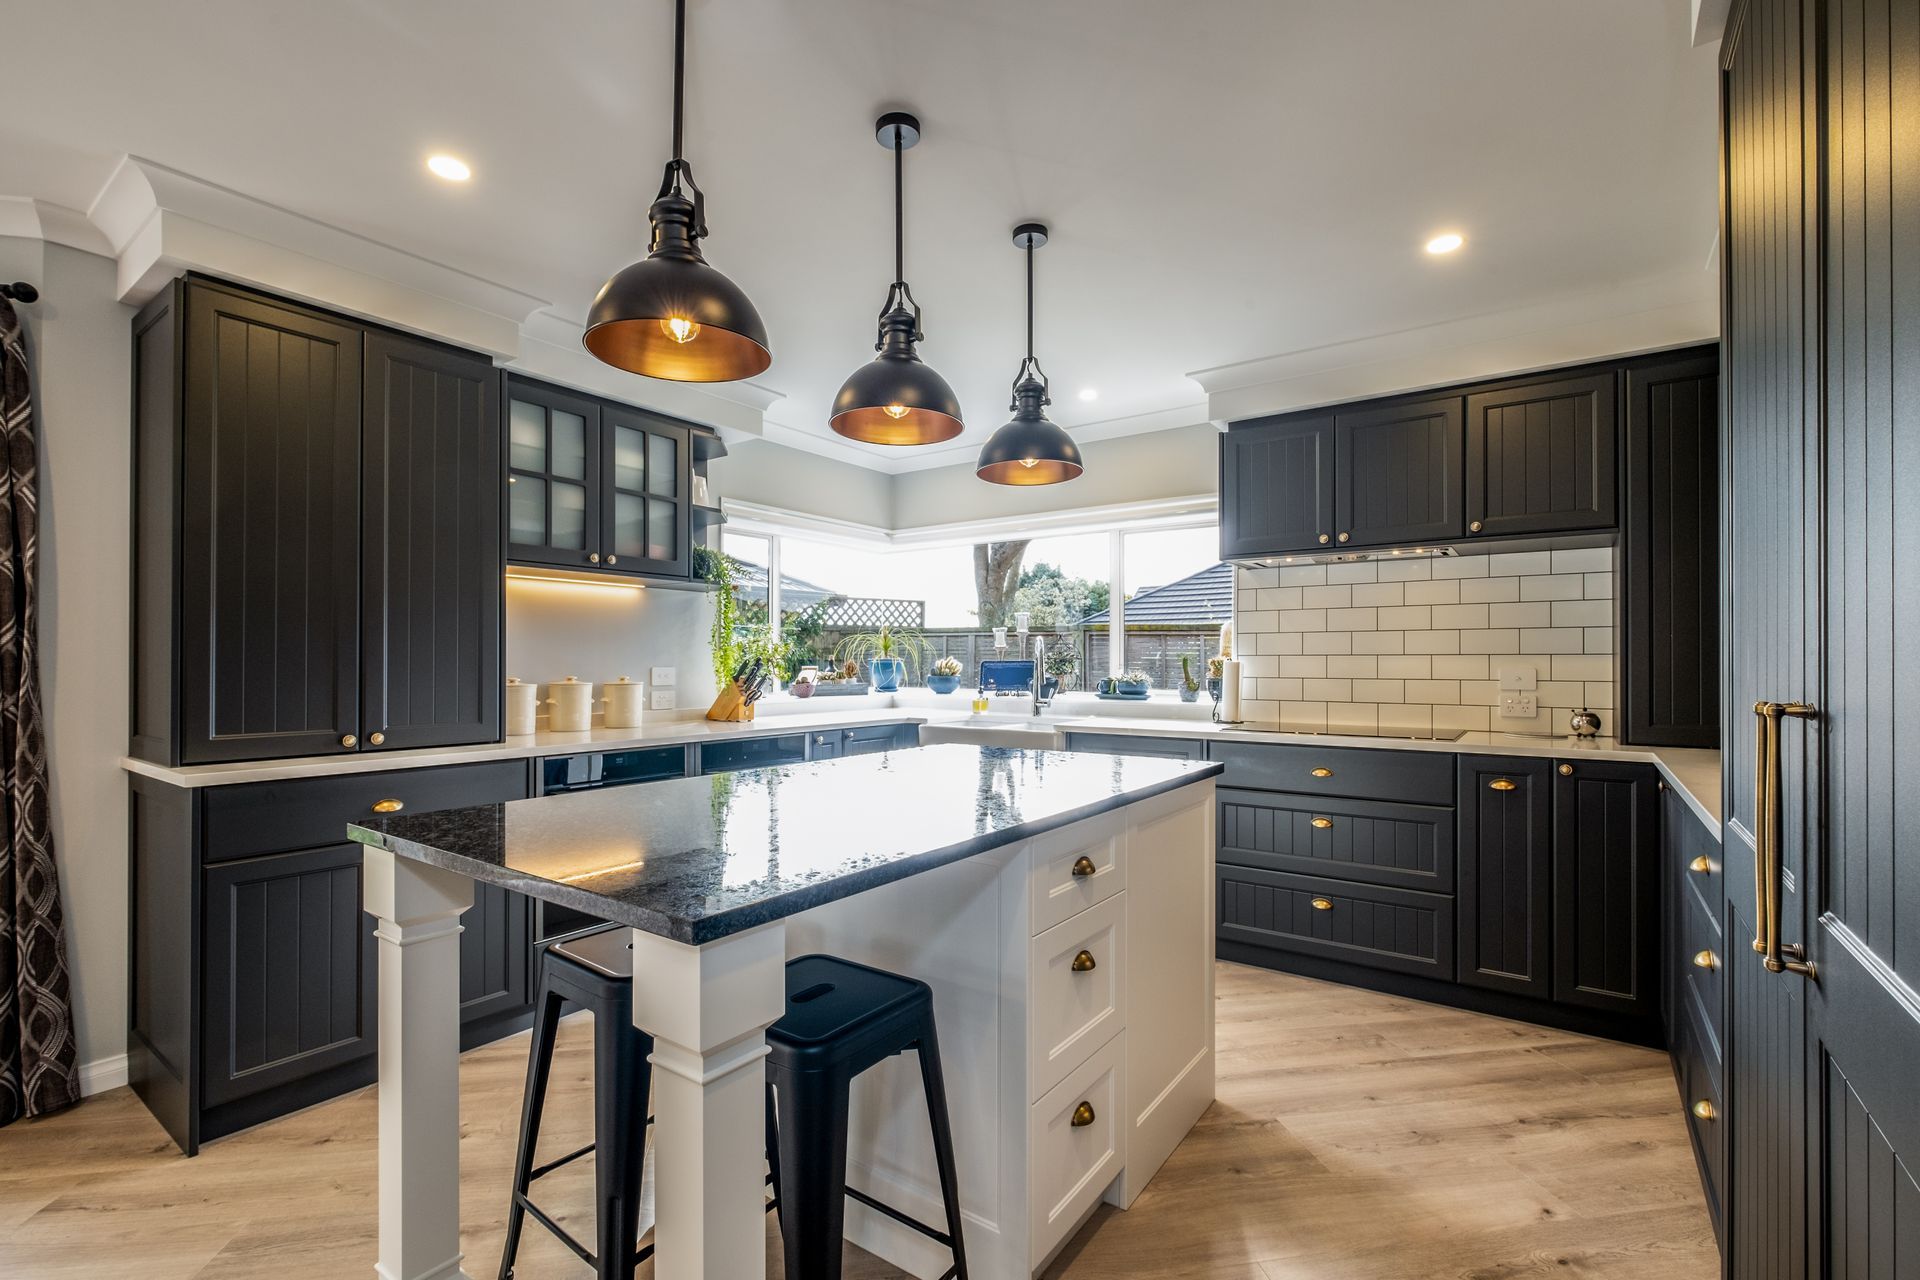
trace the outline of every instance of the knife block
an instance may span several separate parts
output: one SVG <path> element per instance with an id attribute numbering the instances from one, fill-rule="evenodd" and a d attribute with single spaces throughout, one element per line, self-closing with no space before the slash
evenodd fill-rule
<path id="1" fill-rule="evenodd" d="M 754 718 L 754 705 L 746 701 L 744 695 L 737 682 L 730 681 L 720 692 L 706 713 L 705 719 L 726 722 L 751 722 Z"/>

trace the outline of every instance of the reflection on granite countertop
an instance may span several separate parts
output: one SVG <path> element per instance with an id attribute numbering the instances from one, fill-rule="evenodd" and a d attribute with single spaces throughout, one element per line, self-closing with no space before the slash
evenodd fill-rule
<path id="1" fill-rule="evenodd" d="M 1220 764 L 950 744 L 357 822 L 349 830 L 357 841 L 682 942 L 707 942 L 1214 776 Z"/>

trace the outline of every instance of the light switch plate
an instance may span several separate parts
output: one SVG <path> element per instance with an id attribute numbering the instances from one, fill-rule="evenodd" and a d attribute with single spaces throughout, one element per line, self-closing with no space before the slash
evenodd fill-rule
<path id="1" fill-rule="evenodd" d="M 1500 698 L 1499 711 L 1502 718 L 1535 718 L 1538 712 L 1536 695 L 1532 693 L 1503 693 Z"/>
<path id="2" fill-rule="evenodd" d="M 677 669 L 673 667 L 655 666 L 650 669 L 649 677 L 650 683 L 654 688 L 671 687 L 677 683 Z"/>
<path id="3" fill-rule="evenodd" d="M 676 695 L 673 689 L 661 689 L 656 687 L 649 691 L 649 707 L 653 710 L 670 710 L 676 707 Z"/>
<path id="4" fill-rule="evenodd" d="M 1517 664 L 1503 664 L 1496 669 L 1499 687 L 1503 691 L 1518 691 L 1533 690 L 1537 688 L 1537 670 L 1533 665 Z"/>

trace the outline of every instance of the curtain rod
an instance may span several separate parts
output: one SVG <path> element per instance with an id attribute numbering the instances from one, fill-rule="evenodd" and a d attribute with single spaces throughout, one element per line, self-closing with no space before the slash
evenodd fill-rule
<path id="1" fill-rule="evenodd" d="M 38 301 L 40 294 L 36 287 L 26 282 L 15 282 L 11 284 L 0 284 L 0 297 L 25 304 L 31 304 Z"/>

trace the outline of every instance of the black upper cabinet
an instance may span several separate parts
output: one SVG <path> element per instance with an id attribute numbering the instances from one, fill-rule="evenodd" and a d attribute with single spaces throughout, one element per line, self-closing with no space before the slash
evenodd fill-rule
<path id="1" fill-rule="evenodd" d="M 1335 413 L 1335 544 L 1363 547 L 1458 539 L 1463 529 L 1459 471 L 1462 442 L 1461 402 L 1457 396 Z"/>
<path id="2" fill-rule="evenodd" d="M 609 568 L 665 576 L 687 576 L 689 565 L 689 432 L 686 427 L 637 409 L 610 404 L 604 406 L 602 421 L 602 544 L 604 564 Z"/>
<path id="3" fill-rule="evenodd" d="M 509 558 L 515 561 L 578 568 L 600 564 L 601 524 L 601 406 L 599 400 L 564 389 L 512 376 L 507 379 Z"/>
<path id="4" fill-rule="evenodd" d="M 171 765 L 490 741 L 499 738 L 502 569 L 497 378 L 487 359 L 210 281 L 189 277 L 156 296 L 135 321 L 135 539 L 133 752 Z"/>
<path id="5" fill-rule="evenodd" d="M 1462 983 L 1542 998 L 1553 995 L 1549 955 L 1553 865 L 1551 808 L 1553 795 L 1551 762 L 1542 758 L 1460 755 L 1459 759 L 1457 820 L 1459 825 L 1458 976 Z"/>
<path id="6" fill-rule="evenodd" d="M 499 380 L 488 358 L 394 335 L 367 334 L 362 471 L 363 702 L 360 722 L 367 747 L 390 749 L 495 741 L 501 733 L 502 569 Z"/>
<path id="7" fill-rule="evenodd" d="M 179 576 L 145 558 L 163 548 L 142 546 L 140 571 L 162 571 L 179 592 L 178 759 L 194 763 L 339 752 L 358 733 L 360 690 L 359 606 L 362 330 L 323 315 L 196 283 L 162 296 L 185 312 L 184 391 L 178 405 L 182 460 Z M 140 433 L 171 434 L 173 421 L 147 421 L 143 412 Z M 141 364 L 142 378 L 172 379 L 177 371 Z M 141 619 L 143 626 L 164 630 L 173 620 L 165 613 Z"/>
<path id="8" fill-rule="evenodd" d="M 1554 806 L 1553 995 L 1559 1001 L 1655 1019 L 1659 1012 L 1658 954 L 1659 932 L 1658 839 L 1660 804 L 1655 771 L 1644 765 L 1578 760 L 1556 764 Z"/>
<path id="9" fill-rule="evenodd" d="M 685 424 L 623 404 L 514 376 L 507 378 L 509 497 L 508 557 L 512 562 L 596 572 L 683 579 L 690 575 L 692 430 Z"/>
<path id="10" fill-rule="evenodd" d="M 1221 554 L 1223 559 L 1314 550 L 1332 542 L 1335 533 L 1333 420 L 1330 414 L 1294 415 L 1237 425 L 1223 437 L 1221 449 Z"/>
<path id="11" fill-rule="evenodd" d="M 1666 746 L 1717 747 L 1719 743 L 1719 577 L 1718 356 L 1713 353 L 1629 368 L 1626 379 L 1627 463 L 1625 471 L 1623 685 L 1621 736 L 1626 741 Z"/>
<path id="12" fill-rule="evenodd" d="M 1471 538 L 1612 528 L 1617 522 L 1615 484 L 1617 440 L 1615 394 L 1617 374 L 1612 370 L 1476 393 L 1467 398 L 1466 483 L 1467 532 Z"/>

